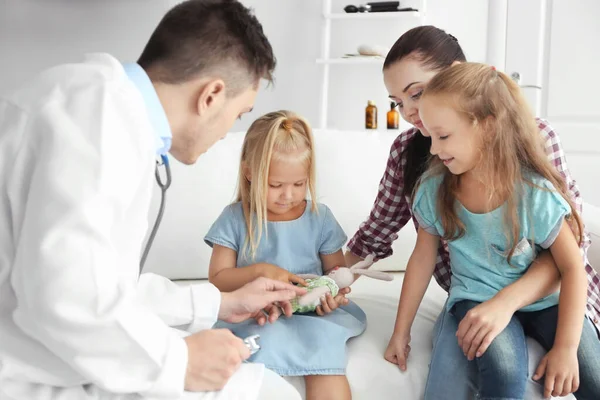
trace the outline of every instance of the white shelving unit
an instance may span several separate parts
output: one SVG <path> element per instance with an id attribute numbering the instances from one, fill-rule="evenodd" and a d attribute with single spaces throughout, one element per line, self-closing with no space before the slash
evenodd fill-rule
<path id="1" fill-rule="evenodd" d="M 361 58 L 357 57 L 341 58 L 331 58 L 330 43 L 331 45 L 331 26 L 333 20 L 353 20 L 358 21 L 391 20 L 400 22 L 404 21 L 409 22 L 416 22 L 420 25 L 425 25 L 426 7 L 426 0 L 420 0 L 419 11 L 391 12 L 365 13 L 338 13 L 332 12 L 332 0 L 323 0 L 322 17 L 323 15 L 322 37 L 321 58 L 316 60 L 317 64 L 321 64 L 323 69 L 320 115 L 320 129 L 327 129 L 330 66 L 337 68 L 343 66 L 373 64 L 383 64 L 385 58 L 369 57 Z"/>
<path id="2" fill-rule="evenodd" d="M 381 57 L 366 57 L 362 58 L 357 57 L 353 58 L 339 58 L 321 59 L 317 59 L 317 64 L 382 64 L 385 58 Z"/>
<path id="3" fill-rule="evenodd" d="M 390 12 L 368 13 L 330 13 L 324 14 L 324 18 L 337 20 L 338 19 L 373 20 L 392 19 L 396 20 L 407 19 L 418 19 L 421 15 L 421 11 L 407 11 L 405 12 Z"/>

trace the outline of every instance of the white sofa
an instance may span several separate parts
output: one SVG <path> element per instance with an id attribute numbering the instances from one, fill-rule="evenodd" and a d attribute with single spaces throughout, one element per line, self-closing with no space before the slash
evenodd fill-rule
<path id="1" fill-rule="evenodd" d="M 355 399 L 422 399 L 431 351 L 433 325 L 445 301 L 446 293 L 432 280 L 413 327 L 411 355 L 407 372 L 401 373 L 396 366 L 385 361 L 382 356 L 392 331 L 404 269 L 415 240 L 415 229 L 410 222 L 395 243 L 393 256 L 376 264 L 373 268 L 396 272 L 394 282 L 383 282 L 362 278 L 354 284 L 351 298 L 363 308 L 368 317 L 368 328 L 363 335 L 349 342 L 349 360 L 347 372 Z M 173 184 L 169 191 L 165 216 L 148 260 L 146 270 L 161 274 L 185 284 L 206 278 L 211 249 L 203 243 L 203 236 L 224 207 L 233 200 L 243 133 L 233 133 L 219 143 L 199 160 L 195 166 L 189 167 L 173 162 Z M 359 225 L 369 213 L 387 160 L 390 146 L 397 133 L 381 131 L 375 132 L 315 131 L 317 155 L 317 198 L 330 207 L 349 237 L 353 235 Z M 595 236 L 600 236 L 600 209 L 586 205 L 584 215 L 587 226 Z M 530 340 L 530 367 L 534 368 L 543 353 L 538 344 Z M 541 398 L 540 386 L 531 382 L 527 399 Z M 600 265 L 600 247 L 592 246 L 591 259 L 595 265 Z M 158 202 L 158 190 L 149 217 L 150 223 L 154 223 Z M 303 382 L 301 378 L 289 379 L 303 394 Z"/>

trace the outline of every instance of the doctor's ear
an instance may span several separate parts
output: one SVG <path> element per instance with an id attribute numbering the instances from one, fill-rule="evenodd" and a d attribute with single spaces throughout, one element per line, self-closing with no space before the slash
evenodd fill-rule
<path id="1" fill-rule="evenodd" d="M 197 94 L 197 110 L 198 115 L 203 115 L 207 113 L 214 113 L 220 110 L 226 100 L 225 87 L 225 82 L 221 79 L 212 79 L 214 80 L 204 81 L 203 83 L 196 92 Z"/>

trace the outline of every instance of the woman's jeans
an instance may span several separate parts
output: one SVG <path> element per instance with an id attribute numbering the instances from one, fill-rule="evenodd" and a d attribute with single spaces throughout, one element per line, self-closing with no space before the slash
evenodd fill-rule
<path id="1" fill-rule="evenodd" d="M 473 399 L 476 392 L 481 399 L 523 399 L 528 381 L 528 356 L 526 336 L 532 337 L 547 351 L 551 349 L 554 339 L 558 314 L 558 306 L 535 312 L 516 312 L 509 324 L 495 339 L 483 356 L 473 361 L 468 361 L 462 351 L 455 336 L 459 323 L 469 310 L 480 303 L 469 301 L 461 301 L 455 305 L 451 314 L 444 310 L 436 323 L 434 331 L 434 348 L 425 393 L 425 399 L 450 399 L 454 400 Z M 574 394 L 577 400 L 600 399 L 600 342 L 596 331 L 590 321 L 586 318 L 578 351 L 580 387 Z M 543 386 L 539 385 L 540 397 Z"/>

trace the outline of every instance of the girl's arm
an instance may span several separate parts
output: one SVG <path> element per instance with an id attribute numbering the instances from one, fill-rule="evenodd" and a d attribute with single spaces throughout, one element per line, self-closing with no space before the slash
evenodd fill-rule
<path id="1" fill-rule="evenodd" d="M 554 346 L 569 348 L 576 350 L 579 344 L 585 315 L 587 296 L 587 279 L 585 270 L 583 266 L 579 247 L 572 231 L 565 220 L 560 231 L 550 250 L 560 272 L 562 280 L 559 301 L 559 310 L 558 323 Z"/>
<path id="2" fill-rule="evenodd" d="M 348 304 L 348 299 L 344 296 L 350 292 L 350 288 L 342 288 L 334 298 L 329 294 L 327 294 L 325 299 L 322 300 L 320 305 L 316 308 L 316 313 L 321 316 L 330 313 L 339 307 L 339 306 Z M 323 274 L 326 275 L 335 267 L 342 267 L 347 265 L 345 259 L 344 254 L 342 250 L 338 250 L 337 252 L 325 255 L 320 253 L 320 257 L 322 262 Z"/>
<path id="3" fill-rule="evenodd" d="M 419 227 L 415 246 L 407 265 L 402 287 L 394 330 L 394 334 L 409 336 L 411 327 L 420 304 L 432 277 L 437 258 L 437 251 L 439 244 L 439 237 L 430 233 Z"/>
<path id="4" fill-rule="evenodd" d="M 394 331 L 384 355 L 385 359 L 399 366 L 402 371 L 406 370 L 406 362 L 410 348 L 410 333 L 413 321 L 432 276 L 437 258 L 437 251 L 439 243 L 439 236 L 433 235 L 423 229 L 419 228 L 415 247 L 407 265 L 402 287 Z"/>
<path id="5" fill-rule="evenodd" d="M 209 281 L 217 287 L 222 292 L 230 292 L 238 289 L 248 283 L 253 281 L 259 277 L 264 277 L 285 282 L 307 285 L 304 280 L 277 266 L 266 263 L 260 263 L 254 264 L 240 268 L 236 268 L 237 258 L 237 252 L 227 247 L 214 244 L 209 267 Z"/>
<path id="6" fill-rule="evenodd" d="M 550 249 L 562 277 L 558 309 L 558 317 L 555 340 L 553 346 L 540 363 L 533 377 L 535 381 L 545 375 L 544 384 L 544 397 L 564 395 L 568 392 L 576 391 L 579 381 L 577 353 L 584 322 L 587 296 L 587 279 L 578 246 L 572 231 L 567 222 L 563 221 L 561 229 Z"/>

